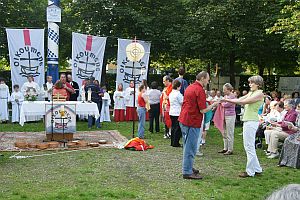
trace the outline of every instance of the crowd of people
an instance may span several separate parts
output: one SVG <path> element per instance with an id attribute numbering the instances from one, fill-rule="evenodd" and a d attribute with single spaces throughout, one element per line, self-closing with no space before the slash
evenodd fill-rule
<path id="1" fill-rule="evenodd" d="M 199 174 L 199 170 L 193 168 L 194 159 L 196 155 L 202 156 L 201 146 L 205 145 L 205 139 L 211 123 L 221 124 L 222 128 L 220 130 L 223 137 L 224 147 L 217 153 L 221 153 L 225 156 L 234 155 L 234 131 L 237 124 L 243 124 L 243 142 L 247 157 L 246 170 L 238 175 L 243 178 L 259 176 L 263 171 L 256 154 L 256 150 L 259 142 L 264 143 L 260 147 L 267 145 L 266 155 L 271 159 L 280 157 L 279 166 L 283 166 L 300 167 L 298 161 L 300 157 L 295 150 L 300 148 L 300 119 L 300 101 L 299 92 L 296 91 L 290 96 L 286 94 L 279 94 L 275 91 L 269 93 L 262 90 L 264 81 L 262 77 L 258 76 L 253 76 L 249 78 L 249 91 L 243 90 L 241 96 L 239 91 L 234 89 L 230 83 L 224 84 L 223 91 L 213 89 L 209 91 L 205 89 L 210 80 L 208 72 L 201 72 L 196 77 L 196 81 L 188 86 L 180 73 L 178 78 L 173 80 L 168 76 L 163 77 L 163 83 L 165 87 L 161 93 L 157 88 L 157 82 L 152 82 L 150 90 L 146 89 L 145 85 L 141 84 L 139 88 L 138 101 L 139 137 L 144 139 L 145 125 L 145 113 L 149 110 L 150 116 L 149 132 L 153 133 L 154 118 L 156 122 L 156 132 L 159 132 L 159 112 L 165 126 L 164 133 L 164 138 L 171 138 L 171 147 L 183 147 L 183 164 L 182 171 L 184 179 L 203 179 Z M 278 152 L 279 142 L 284 143 L 280 154 Z M 145 108 L 148 102 L 151 108 Z M 178 72 L 182 73 L 182 67 Z M 179 143 L 182 136 L 182 144 Z"/>
<path id="2" fill-rule="evenodd" d="M 246 170 L 238 175 L 243 178 L 257 176 L 261 174 L 263 170 L 256 154 L 256 148 L 266 147 L 266 156 L 271 159 L 280 157 L 279 166 L 300 167 L 298 162 L 300 155 L 294 150 L 300 148 L 300 99 L 299 92 L 295 91 L 291 96 L 274 91 L 269 93 L 262 90 L 264 80 L 259 76 L 253 76 L 248 79 L 250 90 L 239 92 L 229 83 L 224 84 L 222 91 L 214 89 L 208 91 L 206 88 L 210 81 L 210 75 L 204 71 L 200 72 L 193 83 L 189 84 L 183 77 L 185 73 L 184 67 L 180 67 L 178 71 L 178 77 L 173 80 L 170 76 L 164 76 L 162 81 L 164 88 L 160 89 L 156 81 L 151 83 L 149 88 L 146 79 L 139 84 L 135 84 L 131 81 L 128 88 L 123 88 L 123 84 L 118 84 L 113 96 L 114 106 L 113 116 L 115 122 L 138 120 L 138 138 L 145 139 L 145 121 L 149 119 L 149 133 L 160 132 L 160 123 L 164 122 L 164 138 L 169 139 L 171 147 L 183 147 L 183 156 L 182 173 L 184 179 L 202 179 L 198 170 L 193 167 L 195 157 L 203 155 L 202 148 L 206 143 L 206 136 L 212 122 L 219 129 L 223 138 L 223 148 L 217 152 L 225 156 L 234 155 L 234 132 L 237 124 L 243 124 L 243 143 L 247 158 Z M 10 94 L 4 79 L 0 79 L 0 121 L 8 121 L 7 103 L 12 102 L 12 122 L 18 122 L 21 103 L 33 93 L 45 101 L 52 99 L 55 94 L 65 96 L 68 101 L 88 100 L 97 104 L 100 115 L 98 119 L 88 115 L 88 129 L 95 124 L 96 128 L 100 128 L 103 121 L 110 121 L 110 113 L 111 99 L 105 87 L 100 87 L 99 83 L 94 77 L 84 80 L 80 87 L 70 76 L 63 73 L 54 85 L 51 76 L 47 76 L 47 82 L 41 87 L 35 82 L 33 77 L 29 75 L 28 80 L 21 88 L 17 85 L 12 86 L 14 91 Z M 281 148 L 279 142 L 284 143 Z M 84 119 L 87 116 L 79 116 Z"/>

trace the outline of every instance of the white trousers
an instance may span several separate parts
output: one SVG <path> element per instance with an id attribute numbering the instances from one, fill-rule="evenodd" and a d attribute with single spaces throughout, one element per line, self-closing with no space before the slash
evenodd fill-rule
<path id="1" fill-rule="evenodd" d="M 233 151 L 234 137 L 234 133 L 235 123 L 236 115 L 232 116 L 225 116 L 225 132 L 223 140 L 224 142 L 224 150 Z"/>
<path id="2" fill-rule="evenodd" d="M 247 160 L 246 171 L 249 176 L 254 176 L 255 174 L 255 172 L 261 173 L 262 171 L 262 169 L 259 162 L 256 154 L 255 145 L 255 139 L 256 133 L 259 123 L 260 122 L 252 121 L 247 121 L 243 123 L 243 141 L 245 152 L 246 150 Z"/>

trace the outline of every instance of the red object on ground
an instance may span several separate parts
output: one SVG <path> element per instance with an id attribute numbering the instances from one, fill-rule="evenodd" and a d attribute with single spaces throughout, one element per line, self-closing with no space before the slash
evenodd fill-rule
<path id="1" fill-rule="evenodd" d="M 124 148 L 127 149 L 133 149 L 137 151 L 144 151 L 148 149 L 152 149 L 155 147 L 151 145 L 148 145 L 144 140 L 137 137 L 135 138 L 134 138 L 130 140 L 125 144 Z"/>

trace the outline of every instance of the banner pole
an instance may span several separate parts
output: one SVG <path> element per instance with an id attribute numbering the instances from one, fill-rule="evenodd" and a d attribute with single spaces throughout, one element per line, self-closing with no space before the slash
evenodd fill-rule
<path id="1" fill-rule="evenodd" d="M 52 21 L 48 21 L 48 37 L 47 35 L 48 41 L 47 61 L 48 70 L 47 68 L 47 75 L 52 77 L 54 84 L 59 78 L 59 70 L 58 66 L 59 62 L 59 54 L 58 50 L 59 44 L 59 27 L 57 23 Z M 48 0 L 48 6 L 53 5 L 57 6 L 59 9 L 60 0 Z"/>

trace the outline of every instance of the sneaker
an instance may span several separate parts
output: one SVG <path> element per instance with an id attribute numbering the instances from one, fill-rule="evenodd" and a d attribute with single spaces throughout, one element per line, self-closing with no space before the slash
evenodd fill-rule
<path id="1" fill-rule="evenodd" d="M 272 159 L 277 158 L 279 157 L 279 153 L 278 152 L 276 153 L 271 153 L 271 155 L 266 158 Z"/>
<path id="2" fill-rule="evenodd" d="M 226 153 L 227 151 L 228 150 L 223 150 L 225 149 L 218 151 L 218 153 Z"/>
<path id="3" fill-rule="evenodd" d="M 198 174 L 197 174 L 191 173 L 193 174 L 187 175 L 183 174 L 183 179 L 190 179 L 199 180 L 204 178 Z"/>
<path id="4" fill-rule="evenodd" d="M 199 170 L 198 170 L 194 168 L 192 168 L 193 173 L 195 174 L 199 174 Z"/>
<path id="5" fill-rule="evenodd" d="M 255 176 L 261 176 L 262 174 L 262 172 L 255 172 Z"/>
<path id="6" fill-rule="evenodd" d="M 232 151 L 228 151 L 223 154 L 224 155 L 232 155 L 234 153 Z"/>
<path id="7" fill-rule="evenodd" d="M 196 155 L 197 156 L 201 157 L 201 156 L 205 155 L 201 152 L 197 152 Z"/>
<path id="8" fill-rule="evenodd" d="M 243 172 L 239 174 L 239 177 L 243 178 L 252 177 L 248 175 L 247 172 Z"/>
<path id="9" fill-rule="evenodd" d="M 170 138 L 166 135 L 165 134 L 163 138 L 165 139 L 167 139 Z"/>
<path id="10" fill-rule="evenodd" d="M 273 153 L 269 152 L 266 152 L 265 155 L 267 156 L 269 156 Z"/>

